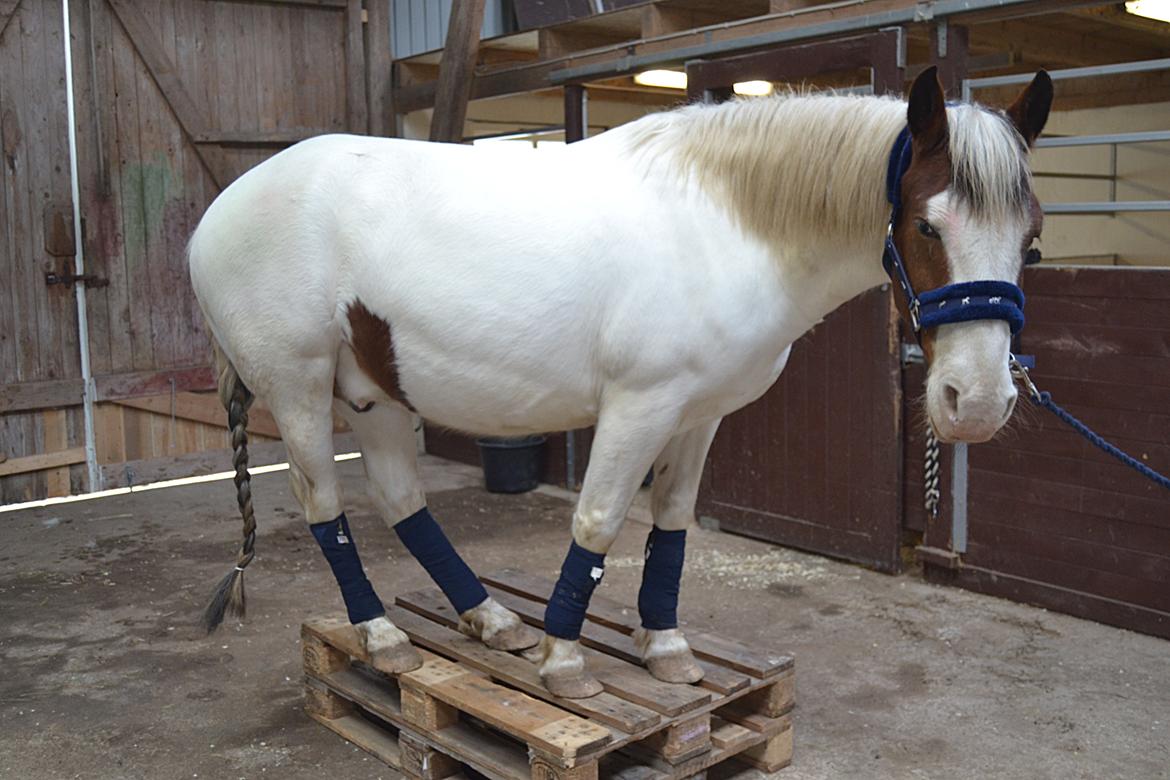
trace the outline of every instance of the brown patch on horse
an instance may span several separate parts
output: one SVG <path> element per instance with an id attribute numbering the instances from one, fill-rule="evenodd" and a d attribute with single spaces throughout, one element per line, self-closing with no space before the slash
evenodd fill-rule
<path id="1" fill-rule="evenodd" d="M 354 352 L 359 368 L 391 398 L 413 412 L 414 408 L 409 401 L 400 383 L 392 332 L 390 324 L 367 308 L 360 300 L 356 300 L 347 308 L 347 316 L 351 329 L 350 344 Z"/>
<path id="2" fill-rule="evenodd" d="M 917 219 L 925 219 L 927 203 L 930 198 L 949 188 L 952 182 L 952 166 L 948 148 L 944 145 L 927 150 L 915 147 L 913 159 L 902 180 L 902 209 L 894 229 L 894 241 L 902 256 L 904 265 L 916 292 L 920 294 L 925 291 L 942 287 L 950 282 L 949 261 L 942 241 L 921 235 L 916 225 Z M 928 330 L 921 334 L 922 345 L 928 361 L 932 358 L 934 334 Z M 904 297 L 896 295 L 897 305 L 906 322 L 911 322 Z"/>

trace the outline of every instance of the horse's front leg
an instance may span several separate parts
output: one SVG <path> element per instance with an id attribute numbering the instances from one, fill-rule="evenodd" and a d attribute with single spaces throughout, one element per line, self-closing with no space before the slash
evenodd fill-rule
<path id="1" fill-rule="evenodd" d="M 662 399 L 624 398 L 603 405 L 591 449 L 590 461 L 572 524 L 573 539 L 545 613 L 545 637 L 541 645 L 542 663 L 539 671 L 545 686 L 555 695 L 571 698 L 584 698 L 601 692 L 603 686 L 587 671 L 578 639 L 592 592 L 603 576 L 605 555 L 617 536 L 636 490 L 655 457 L 675 430 L 677 416 L 669 404 L 657 403 Z"/>
<path id="2" fill-rule="evenodd" d="M 694 683 L 701 679 L 703 675 L 678 624 L 677 607 L 684 560 L 687 528 L 694 524 L 694 510 L 705 460 L 720 421 L 716 420 L 680 434 L 671 439 L 656 461 L 652 497 L 653 528 L 647 539 L 643 579 L 638 598 L 641 627 L 634 634 L 635 642 L 649 671 L 656 679 L 677 683 Z"/>

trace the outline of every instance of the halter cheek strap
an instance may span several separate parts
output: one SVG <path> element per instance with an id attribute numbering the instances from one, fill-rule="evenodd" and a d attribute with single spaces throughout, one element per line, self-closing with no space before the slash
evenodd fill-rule
<path id="1" fill-rule="evenodd" d="M 920 340 L 922 331 L 940 325 L 986 319 L 998 319 L 1007 322 L 1013 336 L 1024 326 L 1024 294 L 1017 285 L 997 279 L 950 284 L 918 294 L 914 289 L 894 240 L 894 228 L 902 210 L 901 191 L 902 179 L 912 160 L 912 144 L 909 128 L 905 128 L 897 136 L 888 160 L 886 186 L 887 198 L 892 208 L 883 255 L 883 265 L 892 282 L 899 286 L 905 299 L 916 338 Z"/>

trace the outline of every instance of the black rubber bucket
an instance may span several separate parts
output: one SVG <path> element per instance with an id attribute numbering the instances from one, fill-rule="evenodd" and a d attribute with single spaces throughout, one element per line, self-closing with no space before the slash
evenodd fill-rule
<path id="1" fill-rule="evenodd" d="M 539 484 L 543 461 L 544 445 L 546 440 L 544 436 L 532 436 L 517 439 L 483 438 L 477 440 L 479 447 L 487 491 L 498 493 L 520 493 L 534 489 Z"/>

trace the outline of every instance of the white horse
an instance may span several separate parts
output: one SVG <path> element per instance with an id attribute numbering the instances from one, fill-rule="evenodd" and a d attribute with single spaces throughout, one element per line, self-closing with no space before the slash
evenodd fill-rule
<path id="1" fill-rule="evenodd" d="M 681 533 L 692 523 L 701 470 L 721 418 L 759 397 L 776 381 L 796 340 L 842 303 L 887 281 L 880 259 L 891 212 L 884 186 L 891 144 L 908 125 L 915 157 L 900 186 L 903 207 L 892 236 L 918 289 L 974 280 L 1014 281 L 1040 225 L 1026 155 L 1048 116 L 1052 83 L 1041 73 L 1005 113 L 967 104 L 947 107 L 933 68 L 917 79 L 908 99 L 794 95 L 685 108 L 649 116 L 575 145 L 539 154 L 335 134 L 298 143 L 243 175 L 212 203 L 189 244 L 191 280 L 216 345 L 221 392 L 233 429 L 245 540 L 236 569 L 221 583 L 206 618 L 214 628 L 227 608 L 243 613 L 242 569 L 251 559 L 255 533 L 246 473 L 246 410 L 254 395 L 266 401 L 287 445 L 293 489 L 336 574 L 348 607 L 377 667 L 395 673 L 420 663 L 406 636 L 385 617 L 357 562 L 333 459 L 332 412 L 339 409 L 359 438 L 372 498 L 388 524 L 418 526 L 402 538 L 457 604 L 463 631 L 503 650 L 532 646 L 540 639 L 485 593 L 430 520 L 418 474 L 412 411 L 439 425 L 480 435 L 509 436 L 596 425 L 587 474 L 572 522 L 573 545 L 552 603 L 539 671 L 552 693 L 580 697 L 598 692 L 576 640 L 589 596 L 643 476 L 653 464 L 654 541 L 639 601 L 645 627 L 636 637 L 649 670 L 660 679 L 692 683 L 702 675 L 673 616 L 682 564 Z M 1004 321 L 984 320 L 943 325 L 922 335 L 930 362 L 925 410 L 942 440 L 986 441 L 1006 422 L 1017 394 L 1008 370 L 1009 330 Z"/>

